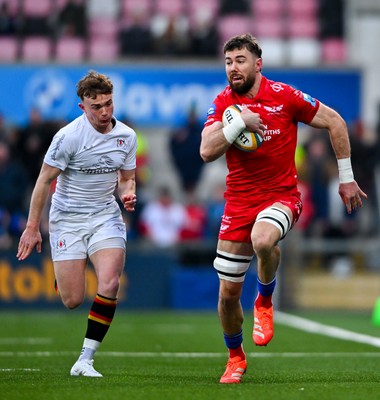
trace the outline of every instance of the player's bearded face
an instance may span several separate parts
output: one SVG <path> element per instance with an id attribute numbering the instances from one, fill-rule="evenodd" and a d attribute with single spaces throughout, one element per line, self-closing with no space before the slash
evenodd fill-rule
<path id="1" fill-rule="evenodd" d="M 244 76 L 240 74 L 232 73 L 228 76 L 228 80 L 231 88 L 235 93 L 240 94 L 244 94 L 246 93 L 251 89 L 254 84 L 255 80 L 255 74 L 256 73 L 252 72 L 245 76 Z"/>

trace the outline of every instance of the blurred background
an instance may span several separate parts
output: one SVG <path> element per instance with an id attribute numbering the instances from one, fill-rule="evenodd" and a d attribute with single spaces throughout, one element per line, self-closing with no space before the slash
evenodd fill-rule
<path id="1" fill-rule="evenodd" d="M 54 280 L 47 231 L 48 206 L 41 225 L 44 242 L 42 255 L 34 254 L 25 262 L 18 262 L 15 257 L 19 237 L 25 226 L 31 193 L 47 148 L 58 129 L 80 115 L 75 84 L 90 68 L 106 74 L 114 81 L 115 115 L 137 130 L 139 146 L 137 158 L 138 208 L 134 214 L 124 215 L 128 228 L 128 257 L 120 297 L 124 308 L 216 309 L 218 280 L 212 267 L 220 219 L 224 203 L 223 195 L 226 170 L 223 158 L 205 166 L 199 156 L 200 133 L 209 107 L 216 94 L 226 86 L 222 46 L 231 35 L 250 32 L 258 38 L 263 50 L 264 74 L 269 78 L 291 84 L 336 109 L 347 121 L 352 145 L 352 162 L 356 180 L 369 197 L 362 209 L 350 215 L 346 214 L 338 194 L 337 167 L 327 133 L 301 125 L 296 159 L 304 205 L 302 218 L 282 244 L 283 254 L 276 301 L 280 309 L 372 310 L 380 294 L 380 140 L 380 101 L 378 71 L 380 60 L 380 4 L 377 0 L 8 0 L 0 1 L 0 309 L 23 307 L 62 307 L 54 291 Z M 254 261 L 244 289 L 243 306 L 249 309 L 256 294 Z M 88 275 L 88 300 L 92 301 L 96 288 L 94 273 L 90 268 Z"/>

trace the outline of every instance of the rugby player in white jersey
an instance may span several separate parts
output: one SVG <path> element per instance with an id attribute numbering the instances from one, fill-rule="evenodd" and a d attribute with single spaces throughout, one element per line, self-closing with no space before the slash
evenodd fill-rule
<path id="1" fill-rule="evenodd" d="M 93 264 L 98 284 L 97 293 L 88 316 L 87 328 L 81 353 L 70 372 L 71 376 L 103 377 L 93 366 L 93 358 L 108 330 L 116 309 L 120 278 L 125 264 L 126 242 L 126 227 L 123 221 L 120 208 L 114 196 L 115 189 L 126 211 L 134 211 L 136 202 L 135 174 L 137 141 L 135 132 L 113 116 L 113 84 L 107 76 L 91 71 L 77 83 L 77 94 L 80 99 L 79 106 L 83 114 L 57 132 L 44 158 L 43 164 L 32 194 L 27 224 L 19 242 L 17 256 L 18 260 L 25 260 L 35 247 L 40 254 L 42 239 L 39 226 L 44 207 L 48 200 L 51 184 L 57 179 L 56 189 L 52 197 L 49 218 L 49 235 L 57 289 L 64 305 L 69 309 L 74 309 L 83 302 L 85 295 L 85 273 L 88 260 Z"/>

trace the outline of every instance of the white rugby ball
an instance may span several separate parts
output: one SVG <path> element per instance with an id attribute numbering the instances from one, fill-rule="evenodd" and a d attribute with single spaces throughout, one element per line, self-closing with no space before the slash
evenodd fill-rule
<path id="1" fill-rule="evenodd" d="M 263 141 L 262 137 L 256 132 L 251 132 L 247 130 L 243 130 L 232 144 L 237 147 L 237 148 L 246 152 L 251 152 L 257 150 L 261 145 Z M 226 108 L 224 112 L 222 121 L 224 126 L 228 125 L 228 124 L 232 123 L 233 119 L 237 117 L 241 112 L 243 108 L 239 105 L 234 104 Z"/>

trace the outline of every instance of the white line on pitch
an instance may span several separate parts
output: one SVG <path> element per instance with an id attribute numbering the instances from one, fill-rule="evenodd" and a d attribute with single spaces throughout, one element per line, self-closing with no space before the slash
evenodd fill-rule
<path id="1" fill-rule="evenodd" d="M 300 317 L 288 314 L 283 312 L 277 311 L 275 314 L 275 321 L 281 323 L 279 324 L 285 325 L 301 330 L 311 333 L 314 333 L 334 338 L 356 342 L 374 346 L 375 347 L 380 347 L 380 338 L 364 334 L 353 332 L 348 330 L 327 325 L 323 324 Z"/>
<path id="2" fill-rule="evenodd" d="M 0 345 L 12 345 L 16 344 L 39 345 L 52 344 L 53 342 L 52 338 L 43 338 L 23 337 L 18 337 L 20 338 L 14 337 L 10 337 L 6 338 L 0 338 Z"/>
<path id="3" fill-rule="evenodd" d="M 213 353 L 201 352 L 197 353 L 191 352 L 117 352 L 107 351 L 103 352 L 99 351 L 96 356 L 103 357 L 148 358 L 219 358 L 227 356 L 225 352 L 217 353 Z M 255 358 L 277 358 L 328 357 L 380 357 L 380 352 L 277 352 L 279 353 L 270 352 L 266 353 L 262 352 L 251 352 L 246 355 Z M 48 357 L 71 356 L 77 356 L 77 351 L 29 352 L 25 352 L 19 351 L 17 352 L 0 352 L 0 357 Z"/>
<path id="4" fill-rule="evenodd" d="M 29 372 L 36 372 L 40 371 L 40 369 L 28 368 L 2 368 L 1 367 L 0 372 L 14 372 L 18 371 Z"/>

